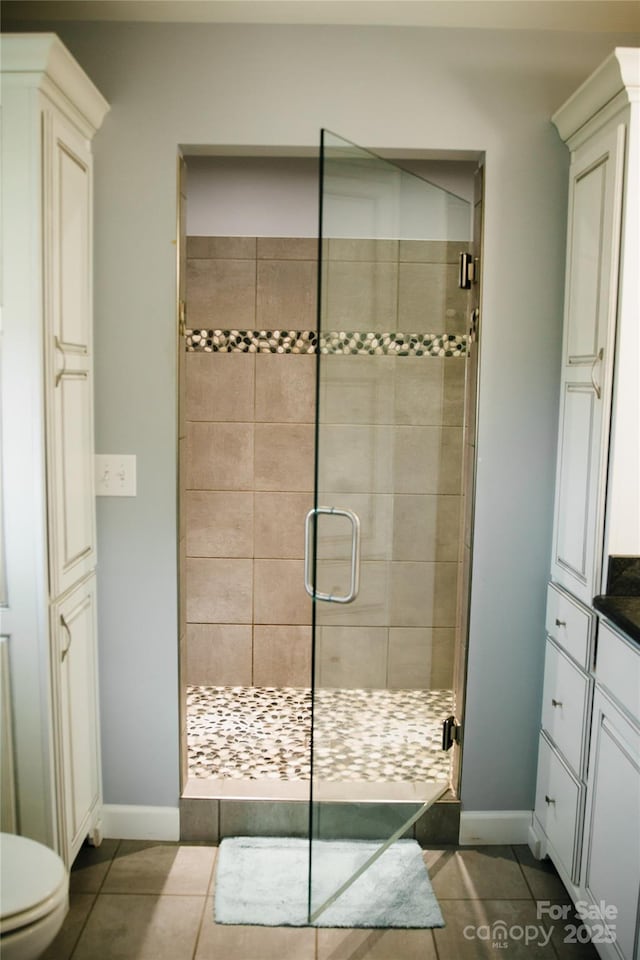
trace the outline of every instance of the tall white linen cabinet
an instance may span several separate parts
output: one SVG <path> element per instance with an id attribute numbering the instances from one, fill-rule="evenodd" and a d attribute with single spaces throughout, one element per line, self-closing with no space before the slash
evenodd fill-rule
<path id="1" fill-rule="evenodd" d="M 12 706 L 16 831 L 54 847 L 70 865 L 87 835 L 99 843 L 102 796 L 100 767 L 95 586 L 96 540 L 94 477 L 92 302 L 92 140 L 108 109 L 107 103 L 54 34 L 2 35 L 2 273 L 2 426 L 6 570 L 1 631 L 8 646 Z"/>
<path id="2" fill-rule="evenodd" d="M 609 557 L 632 559 L 640 555 L 640 338 L 639 308 L 640 218 L 640 50 L 618 47 L 552 118 L 570 151 L 568 229 L 559 426 L 551 575 L 547 593 L 545 667 L 535 806 L 530 842 L 534 852 L 551 857 L 571 897 L 588 913 L 596 950 L 606 960 L 640 960 L 640 645 L 599 616 L 593 599 L 609 591 Z"/>

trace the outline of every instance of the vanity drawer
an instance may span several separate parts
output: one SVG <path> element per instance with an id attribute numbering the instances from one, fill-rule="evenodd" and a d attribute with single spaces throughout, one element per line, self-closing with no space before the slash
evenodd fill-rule
<path id="1" fill-rule="evenodd" d="M 579 859 L 576 841 L 581 834 L 582 822 L 583 788 L 572 775 L 545 737 L 541 734 L 539 744 L 538 769 L 535 808 L 535 814 L 556 853 L 573 882 L 577 881 Z"/>
<path id="2" fill-rule="evenodd" d="M 591 684 L 588 677 L 579 670 L 551 641 L 547 641 L 546 647 L 542 715 L 542 727 L 560 751 L 576 775 L 581 775 L 584 752 L 584 742 Z"/>
<path id="3" fill-rule="evenodd" d="M 595 674 L 597 683 L 605 688 L 631 716 L 636 722 L 640 722 L 640 649 L 631 641 L 626 640 L 601 620 L 599 624 Z"/>
<path id="4" fill-rule="evenodd" d="M 589 670 L 589 663 L 590 641 L 594 617 L 593 613 L 572 598 L 553 584 L 549 584 L 547 593 L 546 630 L 549 637 L 584 668 Z"/>

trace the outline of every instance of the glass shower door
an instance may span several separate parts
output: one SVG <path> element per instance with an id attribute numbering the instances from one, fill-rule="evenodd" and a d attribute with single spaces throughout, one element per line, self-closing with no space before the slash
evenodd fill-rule
<path id="1" fill-rule="evenodd" d="M 307 516 L 306 582 L 313 604 L 312 771 L 310 817 L 309 921 L 314 922 L 392 842 L 403 835 L 449 786 L 450 762 L 441 749 L 441 723 L 451 711 L 451 681 L 443 691 L 433 690 L 434 679 L 442 686 L 441 646 L 450 640 L 452 663 L 458 569 L 464 385 L 465 300 L 458 288 L 452 244 L 464 248 L 470 233 L 470 204 L 329 132 L 323 130 L 321 164 L 315 508 Z M 349 858 L 336 862 L 328 842 L 347 838 L 371 841 L 353 846 Z"/>

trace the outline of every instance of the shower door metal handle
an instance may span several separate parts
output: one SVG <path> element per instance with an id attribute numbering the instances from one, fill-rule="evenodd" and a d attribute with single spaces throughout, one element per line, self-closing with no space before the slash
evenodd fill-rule
<path id="1" fill-rule="evenodd" d="M 357 596 L 359 591 L 360 565 L 360 522 L 358 517 L 352 510 L 330 507 L 319 506 L 308 511 L 305 520 L 305 588 L 307 592 L 313 599 L 344 604 L 352 602 Z M 311 580 L 311 551 L 310 547 L 311 537 L 311 519 L 321 514 L 340 516 L 346 517 L 351 523 L 352 527 L 350 588 L 347 595 L 331 594 L 316 592 L 315 587 Z"/>

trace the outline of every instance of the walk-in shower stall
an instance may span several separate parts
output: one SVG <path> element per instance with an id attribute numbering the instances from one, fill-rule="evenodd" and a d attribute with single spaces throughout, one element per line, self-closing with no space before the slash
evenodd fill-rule
<path id="1" fill-rule="evenodd" d="M 197 836 L 205 818 L 220 836 L 253 832 L 385 839 L 413 832 L 430 803 L 451 788 L 456 795 L 458 773 L 443 746 L 443 721 L 462 715 L 473 482 L 477 313 L 473 313 L 473 203 L 325 132 L 321 162 L 299 161 L 313 181 L 321 228 L 284 237 L 281 226 L 266 230 L 255 199 L 257 229 L 250 235 L 228 225 L 197 235 L 188 226 L 181 279 L 185 307 L 180 349 L 180 571 L 185 835 Z M 191 166 L 188 158 L 183 200 L 191 222 Z M 193 161 L 193 179 L 203 178 L 203 161 Z"/>

